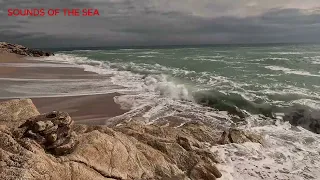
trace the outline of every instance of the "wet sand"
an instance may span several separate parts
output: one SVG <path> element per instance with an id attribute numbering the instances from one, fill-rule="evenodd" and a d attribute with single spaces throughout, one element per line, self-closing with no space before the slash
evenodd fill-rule
<path id="1" fill-rule="evenodd" d="M 95 95 L 80 96 L 60 97 L 36 98 L 32 98 L 32 100 L 40 112 L 40 113 L 44 113 L 56 110 L 68 112 L 76 123 L 93 124 L 103 124 L 108 118 L 117 116 L 127 112 L 123 110 L 114 102 L 113 97 L 119 94 L 115 93 L 111 94 Z"/>
<path id="2" fill-rule="evenodd" d="M 42 114 L 54 110 L 65 111 L 69 113 L 76 123 L 95 124 L 103 124 L 108 118 L 120 115 L 127 111 L 121 109 L 119 105 L 114 102 L 113 97 L 120 94 L 115 93 L 110 94 L 88 95 L 74 96 L 52 97 L 43 97 L 31 98 L 38 109 Z M 76 80 L 79 79 L 95 79 L 108 78 L 108 76 L 99 75 L 92 72 L 87 72 L 80 68 L 74 67 L 50 67 L 50 63 L 44 67 L 41 66 L 37 67 L 27 67 L 28 63 L 47 63 L 45 62 L 27 60 L 15 55 L 9 54 L 4 55 L 0 53 L 0 101 L 6 100 L 11 96 L 19 97 L 19 94 L 15 94 L 7 91 L 1 90 L 1 87 L 5 87 L 12 86 L 16 87 L 23 86 L 23 83 L 18 81 L 10 80 L 10 78 L 25 79 L 61 79 L 61 81 L 68 79 Z M 27 96 L 29 95 L 25 93 L 23 97 Z"/>
<path id="3" fill-rule="evenodd" d="M 26 60 L 20 56 L 13 54 L 8 53 L 0 51 L 0 63 L 17 63 L 26 62 Z"/>

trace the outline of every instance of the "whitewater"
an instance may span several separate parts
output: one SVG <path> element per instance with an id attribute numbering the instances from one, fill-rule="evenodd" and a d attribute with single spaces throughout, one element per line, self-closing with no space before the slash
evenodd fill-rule
<path id="1" fill-rule="evenodd" d="M 34 87 L 38 80 L 42 84 L 36 92 L 29 92 L 35 96 L 57 96 L 70 95 L 101 94 L 117 92 L 121 94 L 113 99 L 123 108 L 129 111 L 124 114 L 110 119 L 107 123 L 119 122 L 135 117 L 142 117 L 149 124 L 158 124 L 170 126 L 178 126 L 189 121 L 198 121 L 209 122 L 221 132 L 227 128 L 235 126 L 239 128 L 264 135 L 266 142 L 264 146 L 254 143 L 220 145 L 211 147 L 211 151 L 218 155 L 220 163 L 218 167 L 223 173 L 222 180 L 233 180 L 278 179 L 285 180 L 320 179 L 320 135 L 298 126 L 298 128 L 283 120 L 283 116 L 293 107 L 297 106 L 320 111 L 320 45 L 283 45 L 281 46 L 246 46 L 228 47 L 224 46 L 210 47 L 179 48 L 122 49 L 60 51 L 54 56 L 36 60 L 51 62 L 50 66 L 65 67 L 79 67 L 87 71 L 94 72 L 107 77 L 96 80 L 80 79 L 76 81 L 68 81 L 32 79 L 27 80 L 35 83 L 28 84 L 22 89 L 15 89 L 15 91 L 26 91 Z M 238 114 L 229 114 L 230 107 L 236 107 L 246 115 L 240 119 Z M 46 66 L 46 63 L 39 63 L 32 66 Z"/>

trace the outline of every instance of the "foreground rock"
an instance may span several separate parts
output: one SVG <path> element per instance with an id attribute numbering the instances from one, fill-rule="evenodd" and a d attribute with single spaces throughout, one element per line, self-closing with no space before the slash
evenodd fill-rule
<path id="1" fill-rule="evenodd" d="M 210 146 L 219 144 L 221 133 L 202 123 L 188 123 L 178 128 L 168 127 L 162 127 L 154 125 L 146 125 L 136 121 L 125 122 L 112 128 L 104 126 L 72 125 L 72 120 L 67 113 L 55 111 L 51 113 L 26 118 L 19 117 L 23 123 L 14 123 L 20 126 L 10 128 L 5 125 L 0 126 L 0 179 L 54 179 L 90 180 L 111 179 L 132 180 L 136 179 L 147 180 L 159 179 L 172 180 L 213 180 L 223 176 L 215 166 L 218 162 L 215 155 L 209 151 Z M 243 138 L 240 143 L 247 141 L 259 142 L 258 138 L 249 139 L 246 135 L 247 139 Z M 12 113 L 21 112 L 16 108 L 11 112 L 7 108 L 5 112 Z M 238 133 L 232 133 L 232 142 L 238 141 L 233 138 Z M 22 104 L 32 100 L 20 100 Z M 7 104 L 13 104 L 10 100 Z"/>
<path id="2" fill-rule="evenodd" d="M 4 42 L 0 42 L 0 53 L 1 51 L 3 52 L 12 53 L 25 56 L 37 57 L 46 56 L 50 56 L 54 55 L 53 53 L 49 52 L 47 52 L 35 49 L 30 49 L 21 45 L 13 44 Z"/>
<path id="3" fill-rule="evenodd" d="M 25 120 L 35 116 L 40 115 L 40 114 L 35 106 L 30 99 L 25 99 L 21 100 L 15 100 L 0 102 L 0 121 L 1 125 L 5 125 L 9 127 L 19 127 Z"/>
<path id="4" fill-rule="evenodd" d="M 76 144 L 75 136 L 71 129 L 72 120 L 68 113 L 54 111 L 47 114 L 40 115 L 29 119 L 17 129 L 13 132 L 16 139 L 21 139 L 28 138 L 33 140 L 43 147 L 46 151 L 51 153 L 55 155 L 63 155 L 71 152 L 74 148 Z"/>

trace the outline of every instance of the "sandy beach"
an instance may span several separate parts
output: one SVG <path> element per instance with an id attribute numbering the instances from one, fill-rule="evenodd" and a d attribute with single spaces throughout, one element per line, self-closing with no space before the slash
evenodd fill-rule
<path id="1" fill-rule="evenodd" d="M 8 97 L 19 97 L 23 95 L 23 97 L 28 97 L 28 94 L 22 94 L 11 92 L 5 89 L 24 87 L 28 83 L 28 79 L 52 80 L 52 79 L 64 81 L 70 79 L 74 81 L 81 80 L 93 80 L 107 78 L 107 77 L 90 72 L 87 72 L 80 68 L 69 66 L 71 67 L 57 67 L 55 66 L 51 67 L 50 63 L 39 61 L 28 60 L 14 54 L 0 53 L 0 83 L 2 88 L 0 88 L 0 102 L 11 98 L 5 98 Z M 55 110 L 64 111 L 69 113 L 76 123 L 95 124 L 103 124 L 108 118 L 120 115 L 127 111 L 120 109 L 120 106 L 114 102 L 113 97 L 117 95 L 117 93 L 112 93 L 110 94 L 86 95 L 76 96 L 72 94 L 61 97 L 41 97 L 31 98 L 34 103 L 38 108 L 41 113 L 43 113 Z M 39 63 L 39 66 L 35 67 L 30 63 Z"/>

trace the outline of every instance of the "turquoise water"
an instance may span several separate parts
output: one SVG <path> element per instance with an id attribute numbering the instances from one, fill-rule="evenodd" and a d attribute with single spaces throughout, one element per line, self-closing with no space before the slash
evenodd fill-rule
<path id="1" fill-rule="evenodd" d="M 79 50 L 63 52 L 63 53 L 80 57 L 85 57 L 89 59 L 104 62 L 108 67 L 118 71 L 126 71 L 135 74 L 143 75 L 141 79 L 151 75 L 166 75 L 166 81 L 181 84 L 188 90 L 189 96 L 198 92 L 206 92 L 205 94 L 214 94 L 215 98 L 219 98 L 225 101 L 247 100 L 259 104 L 267 104 L 285 107 L 297 104 L 303 104 L 315 108 L 319 108 L 320 96 L 320 45 L 285 45 L 273 46 L 230 46 L 183 48 L 139 49 L 94 50 Z M 239 104 L 230 102 L 237 105 Z"/>

